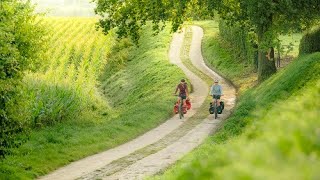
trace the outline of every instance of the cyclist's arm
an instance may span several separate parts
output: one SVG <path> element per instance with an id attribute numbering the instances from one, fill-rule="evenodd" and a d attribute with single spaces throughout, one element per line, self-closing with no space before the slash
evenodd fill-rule
<path id="1" fill-rule="evenodd" d="M 178 86 L 177 86 L 174 94 L 176 94 L 178 90 Z"/>
<path id="2" fill-rule="evenodd" d="M 212 96 L 213 94 L 213 86 L 211 86 L 210 89 L 209 95 Z"/>
<path id="3" fill-rule="evenodd" d="M 221 84 L 220 87 L 220 95 L 223 96 L 223 92 Z"/>

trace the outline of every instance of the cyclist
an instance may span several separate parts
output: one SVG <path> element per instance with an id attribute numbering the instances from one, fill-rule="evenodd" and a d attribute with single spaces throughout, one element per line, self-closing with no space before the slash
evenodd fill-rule
<path id="1" fill-rule="evenodd" d="M 177 86 L 174 94 L 176 95 L 176 94 L 179 89 L 179 95 L 178 100 L 180 103 L 180 100 L 183 100 L 183 106 L 184 108 L 182 109 L 186 109 L 186 100 L 189 94 L 188 88 L 187 84 L 184 79 L 181 79 L 180 83 Z"/>
<path id="2" fill-rule="evenodd" d="M 214 104 L 214 100 L 217 99 L 217 105 L 220 106 L 220 99 L 222 95 L 223 97 L 222 89 L 221 85 L 217 84 L 220 82 L 218 81 L 220 80 L 216 79 L 215 78 L 214 83 L 211 87 L 210 94 L 213 98 L 213 102 Z"/>

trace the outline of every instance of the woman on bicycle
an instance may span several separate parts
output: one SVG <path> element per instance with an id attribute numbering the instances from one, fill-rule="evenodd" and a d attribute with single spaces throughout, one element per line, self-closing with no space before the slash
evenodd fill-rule
<path id="1" fill-rule="evenodd" d="M 176 94 L 179 89 L 179 95 L 178 99 L 180 103 L 181 99 L 183 102 L 183 106 L 185 110 L 186 108 L 186 100 L 189 94 L 188 89 L 187 83 L 186 83 L 184 79 L 181 79 L 180 83 L 177 86 L 174 94 L 176 95 Z"/>
<path id="2" fill-rule="evenodd" d="M 211 87 L 210 94 L 213 98 L 213 102 L 214 104 L 214 100 L 217 99 L 217 105 L 220 106 L 220 99 L 223 94 L 222 92 L 222 88 L 221 85 L 217 84 L 220 82 L 218 81 L 220 80 L 216 79 L 215 78 L 214 83 Z"/>

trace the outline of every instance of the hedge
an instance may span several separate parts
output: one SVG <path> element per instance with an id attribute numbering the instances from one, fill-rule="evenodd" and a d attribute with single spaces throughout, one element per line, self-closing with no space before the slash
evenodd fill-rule
<path id="1" fill-rule="evenodd" d="M 305 33 L 300 42 L 299 51 L 299 55 L 304 54 L 310 54 L 316 52 L 320 52 L 320 26 L 317 27 Z"/>

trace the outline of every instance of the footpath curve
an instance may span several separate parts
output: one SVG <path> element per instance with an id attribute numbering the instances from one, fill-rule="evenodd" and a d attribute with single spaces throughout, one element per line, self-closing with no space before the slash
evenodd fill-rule
<path id="1" fill-rule="evenodd" d="M 220 80 L 219 83 L 222 87 L 224 96 L 222 98 L 226 105 L 223 114 L 229 116 L 229 114 L 231 110 L 235 105 L 236 101 L 236 91 L 235 87 L 218 74 L 208 67 L 205 63 L 202 56 L 202 51 L 201 46 L 203 35 L 203 30 L 201 27 L 197 26 L 192 26 L 192 33 L 193 31 L 192 41 L 190 49 L 190 54 L 189 54 L 192 64 L 198 69 L 205 74 L 213 79 L 217 79 L 216 78 Z"/>
<path id="2" fill-rule="evenodd" d="M 202 80 L 183 65 L 180 58 L 180 51 L 183 41 L 184 33 L 175 33 L 172 40 L 169 53 L 170 62 L 180 67 L 184 72 L 193 86 L 194 92 L 191 94 L 192 110 L 188 112 L 182 121 L 177 115 L 171 118 L 161 125 L 139 137 L 127 143 L 106 151 L 83 159 L 72 163 L 55 171 L 48 175 L 40 178 L 41 179 L 131 179 L 142 179 L 146 176 L 152 175 L 162 170 L 172 164 L 203 142 L 204 139 L 218 127 L 218 124 L 228 116 L 235 103 L 235 88 L 230 85 L 219 76 L 207 67 L 204 62 L 201 53 L 201 40 L 204 33 L 200 27 L 192 26 L 193 36 L 190 51 L 190 57 L 194 66 L 212 78 L 219 78 L 225 94 L 223 99 L 226 103 L 224 113 L 220 115 L 218 119 L 214 121 L 213 116 L 209 116 L 198 124 L 194 125 L 192 129 L 177 138 L 169 144 L 153 153 L 147 154 L 140 153 L 140 158 L 134 159 L 132 154 L 138 154 L 137 152 L 142 149 L 148 147 L 156 146 L 166 141 L 167 136 L 173 133 L 181 131 L 183 125 L 188 121 L 189 117 L 193 116 L 203 103 L 208 95 L 209 89 L 208 85 Z M 135 161 L 127 164 L 120 161 L 123 159 Z"/>

